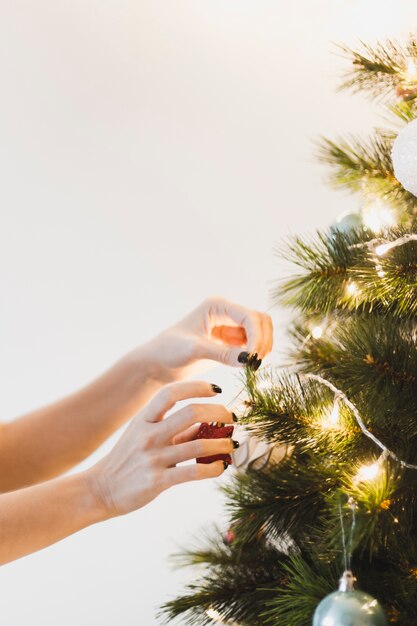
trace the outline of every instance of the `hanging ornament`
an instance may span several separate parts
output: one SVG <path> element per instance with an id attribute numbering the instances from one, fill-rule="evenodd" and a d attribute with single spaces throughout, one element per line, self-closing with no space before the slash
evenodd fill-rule
<path id="1" fill-rule="evenodd" d="M 234 426 L 227 426 L 223 423 L 218 422 L 216 423 L 202 423 L 194 438 L 195 439 L 215 439 L 232 437 Z M 207 464 L 218 460 L 222 460 L 229 465 L 233 462 L 230 454 L 218 454 L 204 457 L 200 457 L 196 459 L 197 463 Z"/>
<path id="2" fill-rule="evenodd" d="M 392 158 L 395 176 L 405 189 L 414 195 L 417 195 L 417 118 L 406 125 L 399 133 L 393 145 L 392 154 Z"/>
<path id="3" fill-rule="evenodd" d="M 361 214 L 358 212 L 344 212 L 339 216 L 334 224 L 332 224 L 331 228 L 333 231 L 337 231 L 346 234 L 350 233 L 353 230 L 357 230 L 362 229 L 364 225 Z"/>
<path id="4" fill-rule="evenodd" d="M 325 597 L 318 606 L 314 614 L 313 621 L 313 626 L 388 626 L 388 622 L 382 609 L 378 601 L 371 596 L 361 591 L 354 590 L 354 585 L 355 579 L 351 571 L 347 570 L 343 574 L 340 580 L 339 590 Z"/>

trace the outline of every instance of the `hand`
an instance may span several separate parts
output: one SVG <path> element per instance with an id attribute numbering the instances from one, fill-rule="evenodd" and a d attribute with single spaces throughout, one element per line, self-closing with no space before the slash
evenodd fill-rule
<path id="1" fill-rule="evenodd" d="M 194 310 L 176 324 L 168 328 L 148 343 L 145 348 L 148 360 L 155 365 L 161 378 L 167 380 L 175 380 L 195 372 L 197 362 L 208 359 L 237 367 L 249 362 L 257 368 L 261 361 L 272 349 L 273 334 L 272 321 L 268 314 L 249 309 L 219 297 L 212 297 L 205 300 Z"/>
<path id="2" fill-rule="evenodd" d="M 145 505 L 166 489 L 178 483 L 220 476 L 227 466 L 221 460 L 208 464 L 193 464 L 177 467 L 178 463 L 199 457 L 232 453 L 234 441 L 229 438 L 223 439 L 193 439 L 201 422 L 220 421 L 226 423 L 233 423 L 233 415 L 226 407 L 216 404 L 189 404 L 164 419 L 165 413 L 174 407 L 176 402 L 193 397 L 212 397 L 216 395 L 216 386 L 203 381 L 189 381 L 191 382 L 172 383 L 163 387 L 131 422 L 111 452 L 85 473 L 92 492 L 104 513 L 104 517 L 111 517 L 127 513 Z"/>

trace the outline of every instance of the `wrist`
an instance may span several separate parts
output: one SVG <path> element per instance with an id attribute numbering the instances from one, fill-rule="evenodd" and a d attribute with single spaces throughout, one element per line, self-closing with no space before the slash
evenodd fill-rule
<path id="1" fill-rule="evenodd" d="M 163 385 L 175 381 L 175 374 L 173 370 L 165 364 L 162 361 L 157 355 L 158 349 L 153 340 L 151 340 L 132 351 L 125 357 L 129 362 L 133 370 L 136 371 L 139 369 L 146 371 L 146 377 L 148 381 L 153 382 L 157 385 Z"/>
<path id="2" fill-rule="evenodd" d="M 101 522 L 116 516 L 116 514 L 108 504 L 107 500 L 100 486 L 100 482 L 96 473 L 96 466 L 94 466 L 76 475 L 80 483 L 83 494 L 83 500 L 89 516 L 91 520 L 90 524 Z"/>

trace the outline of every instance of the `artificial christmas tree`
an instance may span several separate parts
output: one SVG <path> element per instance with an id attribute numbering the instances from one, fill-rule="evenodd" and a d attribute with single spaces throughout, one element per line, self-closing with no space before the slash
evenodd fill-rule
<path id="1" fill-rule="evenodd" d="M 296 309 L 291 334 L 293 367 L 288 370 L 245 370 L 246 410 L 241 420 L 253 434 L 274 446 L 287 446 L 284 459 L 236 474 L 224 490 L 231 517 L 229 531 L 214 533 L 206 549 L 185 552 L 183 561 L 206 568 L 199 581 L 189 587 L 184 595 L 164 605 L 164 613 L 168 620 L 182 614 L 181 623 L 201 625 L 218 622 L 246 626 L 308 626 L 313 622 L 325 626 L 395 624 L 409 626 L 417 625 L 417 199 L 409 190 L 417 189 L 417 154 L 414 150 L 413 120 L 417 117 L 417 40 L 412 38 L 402 47 L 391 41 L 357 51 L 344 50 L 353 62 L 342 86 L 381 97 L 396 123 L 390 130 L 377 130 L 370 140 L 322 141 L 320 157 L 332 167 L 333 183 L 361 193 L 362 209 L 339 219 L 331 228 L 310 238 L 295 238 L 286 252 L 301 270 L 275 290 L 274 299 Z M 403 123 L 413 125 L 394 143 Z M 347 609 L 341 611 L 333 604 L 341 596 Z M 353 575 L 358 579 L 357 592 L 353 588 Z M 335 593 L 342 574 L 342 587 Z"/>

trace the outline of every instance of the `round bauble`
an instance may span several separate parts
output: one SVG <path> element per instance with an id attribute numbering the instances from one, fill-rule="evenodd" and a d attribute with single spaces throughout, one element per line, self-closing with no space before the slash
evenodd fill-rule
<path id="1" fill-rule="evenodd" d="M 331 227 L 333 231 L 338 231 L 342 233 L 347 234 L 354 230 L 362 229 L 363 225 L 362 216 L 357 212 L 346 212 L 341 215 Z"/>
<path id="2" fill-rule="evenodd" d="M 393 145 L 392 154 L 392 159 L 395 176 L 405 189 L 411 193 L 417 196 L 417 118 L 406 125 L 399 133 Z"/>
<path id="3" fill-rule="evenodd" d="M 347 592 L 337 591 L 325 597 L 318 606 L 315 612 L 313 620 L 313 626 L 389 626 L 383 611 L 377 600 L 365 593 L 360 591 L 349 591 Z"/>

